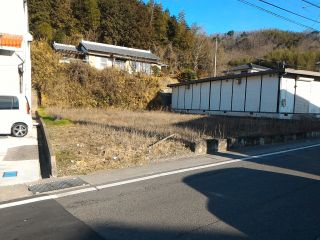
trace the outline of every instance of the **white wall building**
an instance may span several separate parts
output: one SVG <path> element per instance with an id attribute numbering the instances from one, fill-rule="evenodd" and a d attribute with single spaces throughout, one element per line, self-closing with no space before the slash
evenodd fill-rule
<path id="1" fill-rule="evenodd" d="M 88 41 L 82 40 L 78 46 L 69 45 L 58 43 L 54 43 L 53 47 L 56 51 L 61 53 L 62 55 L 61 63 L 68 63 L 73 60 L 80 59 L 88 63 L 92 66 L 96 68 L 101 70 L 107 68 L 117 68 L 117 69 L 129 72 L 130 74 L 135 73 L 144 73 L 150 75 L 153 73 L 151 68 L 155 67 L 161 70 L 161 67 L 165 65 L 160 63 L 160 58 L 152 53 L 151 51 L 139 49 L 123 47 L 119 46 Z"/>
<path id="2" fill-rule="evenodd" d="M 305 71 L 286 68 L 279 70 L 267 69 L 263 69 L 259 71 L 251 71 L 249 67 L 247 72 L 243 71 L 228 75 L 214 78 L 208 78 L 200 80 L 169 85 L 172 89 L 172 109 L 177 112 L 215 114 L 220 115 L 243 116 L 267 117 L 288 119 L 298 117 L 304 115 L 312 115 L 320 118 L 320 72 Z"/>
<path id="3" fill-rule="evenodd" d="M 31 69 L 30 48 L 30 44 L 32 40 L 32 37 L 29 32 L 28 23 L 28 15 L 27 0 L 5 0 L 0 7 L 0 94 L 22 94 L 26 96 L 31 105 Z"/>

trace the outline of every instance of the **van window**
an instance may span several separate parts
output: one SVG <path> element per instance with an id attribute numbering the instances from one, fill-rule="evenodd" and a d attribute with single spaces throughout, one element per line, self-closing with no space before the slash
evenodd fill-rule
<path id="1" fill-rule="evenodd" d="M 18 110 L 19 108 L 19 101 L 17 97 L 13 97 L 13 102 L 12 109 L 14 109 Z"/>
<path id="2" fill-rule="evenodd" d="M 0 96 L 0 110 L 4 110 L 19 109 L 19 101 L 17 97 L 5 96 Z"/>

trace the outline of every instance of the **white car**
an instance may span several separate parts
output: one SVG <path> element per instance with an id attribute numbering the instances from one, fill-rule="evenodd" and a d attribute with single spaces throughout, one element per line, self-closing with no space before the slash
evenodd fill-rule
<path id="1" fill-rule="evenodd" d="M 0 134 L 11 134 L 16 137 L 23 137 L 28 134 L 28 130 L 32 128 L 33 124 L 32 123 L 32 119 L 30 106 L 28 101 L 25 96 L 17 95 L 4 95 L 0 94 Z"/>

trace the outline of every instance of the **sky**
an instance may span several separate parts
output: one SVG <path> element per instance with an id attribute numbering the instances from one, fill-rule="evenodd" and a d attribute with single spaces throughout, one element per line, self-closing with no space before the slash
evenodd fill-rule
<path id="1" fill-rule="evenodd" d="M 195 23 L 202 27 L 208 34 L 225 33 L 231 30 L 238 32 L 273 28 L 284 30 L 294 31 L 298 32 L 307 30 L 307 28 L 296 25 L 292 23 L 276 17 L 251 6 L 246 5 L 238 0 L 155 0 L 156 3 L 161 3 L 164 9 L 168 9 L 172 15 L 178 16 L 179 12 L 184 11 L 188 25 Z M 286 9 L 319 22 L 319 23 L 302 18 L 269 5 L 258 0 L 244 0 L 246 1 L 285 17 L 304 25 L 320 31 L 320 8 L 315 7 L 301 0 L 263 0 Z M 320 0 L 308 0 L 308 1 L 320 6 Z M 148 2 L 148 0 L 143 1 Z"/>

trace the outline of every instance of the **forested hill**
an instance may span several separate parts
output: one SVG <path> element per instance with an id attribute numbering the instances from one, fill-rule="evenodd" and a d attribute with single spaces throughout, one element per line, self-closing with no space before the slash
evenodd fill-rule
<path id="1" fill-rule="evenodd" d="M 163 61 L 170 66 L 169 73 L 174 74 L 186 71 L 194 71 L 200 76 L 212 75 L 213 71 L 214 38 L 218 36 L 209 36 L 196 25 L 190 26 L 186 24 L 184 13 L 180 13 L 179 16 L 172 16 L 168 10 L 164 10 L 160 4 L 155 4 L 152 0 L 147 4 L 137 0 L 29 0 L 30 29 L 36 40 L 42 40 L 50 43 L 54 41 L 73 44 L 77 44 L 80 39 L 84 39 L 130 47 L 150 49 L 161 57 Z M 320 61 L 320 45 L 318 33 L 295 33 L 276 30 L 263 30 L 259 31 L 236 33 L 232 31 L 218 35 L 219 44 L 218 55 L 218 69 L 219 73 L 230 66 L 246 62 L 257 62 L 267 65 L 272 65 L 279 61 L 285 60 L 290 65 L 301 68 L 314 69 L 315 62 Z M 268 60 L 263 62 L 258 58 Z"/>

